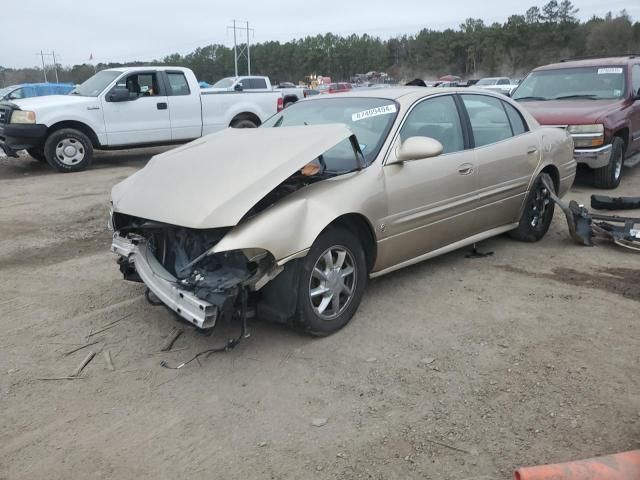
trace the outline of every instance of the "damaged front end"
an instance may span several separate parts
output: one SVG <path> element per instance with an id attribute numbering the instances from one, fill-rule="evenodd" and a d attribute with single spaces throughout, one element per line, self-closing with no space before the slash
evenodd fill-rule
<path id="1" fill-rule="evenodd" d="M 283 268 L 277 266 L 274 258 L 269 252 L 258 249 L 248 249 L 212 253 L 212 249 L 226 234 L 231 228 L 219 228 L 200 230 L 181 227 L 115 213 L 112 218 L 114 231 L 111 250 L 119 256 L 118 263 L 125 279 L 144 283 L 151 294 L 185 320 L 202 329 L 211 329 L 221 320 L 229 320 L 247 308 L 243 302 L 278 274 Z"/>

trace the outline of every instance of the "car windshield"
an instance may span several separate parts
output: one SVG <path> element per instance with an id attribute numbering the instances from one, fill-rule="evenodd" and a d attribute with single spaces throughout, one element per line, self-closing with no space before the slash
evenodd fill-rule
<path id="1" fill-rule="evenodd" d="M 71 94 L 89 97 L 96 97 L 115 79 L 122 74 L 122 72 L 116 71 L 101 71 L 94 75 L 78 86 L 71 92 Z"/>
<path id="2" fill-rule="evenodd" d="M 8 87 L 7 87 L 0 89 L 0 100 L 2 99 L 6 96 L 11 92 L 17 88 L 16 86 L 10 86 Z"/>
<path id="3" fill-rule="evenodd" d="M 235 78 L 231 77 L 221 79 L 212 86 L 214 88 L 228 88 L 232 87 L 235 81 Z"/>
<path id="4" fill-rule="evenodd" d="M 486 85 L 494 85 L 497 83 L 497 79 L 493 78 L 485 78 L 480 80 L 475 84 L 479 86 Z"/>
<path id="5" fill-rule="evenodd" d="M 392 126 L 397 114 L 397 104 L 392 100 L 387 99 L 343 97 L 316 99 L 298 102 L 272 117 L 264 123 L 261 127 L 279 127 L 341 123 L 345 125 L 355 134 L 367 166 L 375 160 Z M 342 142 L 322 155 L 328 171 L 345 171 L 345 165 L 350 161 L 352 165 L 355 157 L 349 142 Z"/>
<path id="6" fill-rule="evenodd" d="M 526 101 L 531 100 L 588 99 L 618 99 L 623 97 L 626 87 L 623 67 L 581 67 L 579 68 L 571 68 L 548 70 L 533 72 L 526 78 L 522 82 L 512 96 L 514 100 Z"/>

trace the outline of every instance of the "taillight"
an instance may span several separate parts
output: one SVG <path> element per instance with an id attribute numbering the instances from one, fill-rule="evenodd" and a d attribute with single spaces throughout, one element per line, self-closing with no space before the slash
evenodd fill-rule
<path id="1" fill-rule="evenodd" d="M 281 112 L 284 108 L 284 101 L 282 97 L 279 97 L 277 101 L 277 112 Z"/>

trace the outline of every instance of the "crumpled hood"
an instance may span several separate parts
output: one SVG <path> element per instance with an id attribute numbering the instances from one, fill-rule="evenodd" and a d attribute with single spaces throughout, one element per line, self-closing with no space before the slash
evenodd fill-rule
<path id="1" fill-rule="evenodd" d="M 235 226 L 246 213 L 263 197 L 295 172 L 352 134 L 344 124 L 291 127 L 246 129 L 227 129 L 207 136 L 170 151 L 154 156 L 144 168 L 112 188 L 113 211 L 183 227 L 202 229 Z"/>
<path id="2" fill-rule="evenodd" d="M 536 101 L 529 101 L 517 102 L 523 107 L 531 113 L 541 125 L 564 125 L 596 123 L 605 115 L 610 111 L 620 109 L 620 100 L 581 100 L 558 100 Z"/>

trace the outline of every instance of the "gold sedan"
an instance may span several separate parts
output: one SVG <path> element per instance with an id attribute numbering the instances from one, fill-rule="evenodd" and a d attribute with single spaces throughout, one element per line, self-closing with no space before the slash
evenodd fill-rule
<path id="1" fill-rule="evenodd" d="M 570 187 L 576 174 L 572 140 L 565 130 L 541 127 L 533 117 L 508 98 L 482 90 L 406 88 L 368 89 L 301 101 L 274 116 L 257 129 L 225 130 L 154 157 L 146 167 L 113 188 L 112 196 L 113 251 L 119 255 L 119 265 L 125 279 L 145 282 L 152 303 L 162 303 L 198 328 L 212 328 L 221 320 L 241 320 L 244 326 L 251 311 L 260 318 L 292 324 L 313 335 L 329 335 L 346 325 L 357 310 L 369 279 L 508 231 L 514 239 L 530 242 L 540 240 L 548 230 L 554 209 L 543 179 L 562 197 Z"/>

